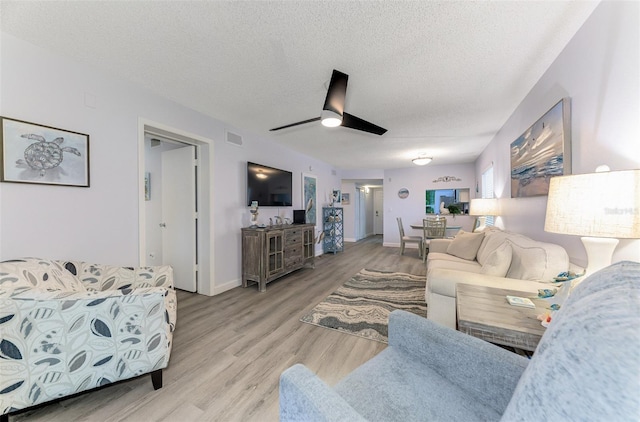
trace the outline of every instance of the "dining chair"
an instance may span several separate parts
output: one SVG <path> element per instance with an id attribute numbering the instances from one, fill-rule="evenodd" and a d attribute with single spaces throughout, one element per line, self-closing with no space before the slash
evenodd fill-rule
<path id="1" fill-rule="evenodd" d="M 418 243 L 418 253 L 419 257 L 422 257 L 423 247 L 423 236 L 415 236 L 405 235 L 405 234 L 401 218 L 397 216 L 397 221 L 399 229 L 401 246 L 400 254 L 403 255 L 406 243 Z"/>
<path id="2" fill-rule="evenodd" d="M 433 218 L 423 219 L 423 237 L 422 244 L 423 248 L 422 253 L 423 262 L 426 261 L 426 257 L 428 253 L 430 241 L 432 239 L 439 239 L 445 237 L 447 220 L 443 217 L 438 218 Z"/>

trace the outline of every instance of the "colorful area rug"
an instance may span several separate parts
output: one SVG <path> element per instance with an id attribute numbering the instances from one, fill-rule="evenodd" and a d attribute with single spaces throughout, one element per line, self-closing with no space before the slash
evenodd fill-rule
<path id="1" fill-rule="evenodd" d="M 425 288 L 426 277 L 396 272 L 385 272 L 363 269 L 338 289 L 322 301 L 307 314 L 302 317 L 300 321 L 381 342 L 388 343 L 388 316 L 394 310 L 400 309 L 426 317 Z"/>

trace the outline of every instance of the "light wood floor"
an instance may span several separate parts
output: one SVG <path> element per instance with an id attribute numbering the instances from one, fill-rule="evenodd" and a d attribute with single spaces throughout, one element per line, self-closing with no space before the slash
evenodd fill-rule
<path id="1" fill-rule="evenodd" d="M 425 268 L 415 249 L 406 249 L 404 256 L 399 256 L 399 248 L 383 248 L 381 236 L 373 236 L 357 243 L 347 243 L 343 253 L 324 255 L 316 259 L 316 268 L 301 270 L 267 285 L 267 293 L 259 293 L 255 285 L 248 288 L 239 287 L 213 297 L 178 291 L 178 317 L 170 363 L 164 374 L 164 388 L 154 392 L 149 375 L 134 379 L 11 417 L 10 421 L 232 421 L 278 421 L 278 381 L 281 372 L 296 363 L 303 363 L 331 385 L 385 348 L 384 344 L 299 322 L 299 318 L 362 268 L 396 271 L 424 275 Z"/>

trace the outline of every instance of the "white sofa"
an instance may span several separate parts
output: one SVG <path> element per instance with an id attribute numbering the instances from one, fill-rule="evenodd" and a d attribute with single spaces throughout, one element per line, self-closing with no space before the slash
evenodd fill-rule
<path id="1" fill-rule="evenodd" d="M 484 231 L 477 233 L 466 233 L 461 231 L 454 239 L 439 239 L 431 240 L 427 262 L 427 278 L 425 295 L 428 318 L 448 327 L 456 329 L 456 283 L 480 285 L 537 293 L 538 289 L 548 288 L 554 277 L 565 271 L 581 272 L 579 268 L 571 264 L 564 248 L 555 244 L 539 242 L 522 235 L 501 230 L 494 227 L 487 227 Z"/>
<path id="2" fill-rule="evenodd" d="M 150 372 L 154 388 L 162 387 L 162 369 L 168 366 L 177 314 L 176 294 L 173 287 L 173 269 L 168 266 L 137 268 L 126 268 L 80 262 L 26 258 L 0 262 L 0 420 L 8 421 L 8 414 L 42 403 Z"/>

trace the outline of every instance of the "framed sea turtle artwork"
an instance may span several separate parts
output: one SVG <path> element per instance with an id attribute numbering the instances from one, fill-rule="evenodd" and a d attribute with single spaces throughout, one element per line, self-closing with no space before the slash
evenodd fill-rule
<path id="1" fill-rule="evenodd" d="M 82 187 L 90 187 L 89 158 L 89 135 L 0 116 L 0 182 L 28 183 Z"/>

